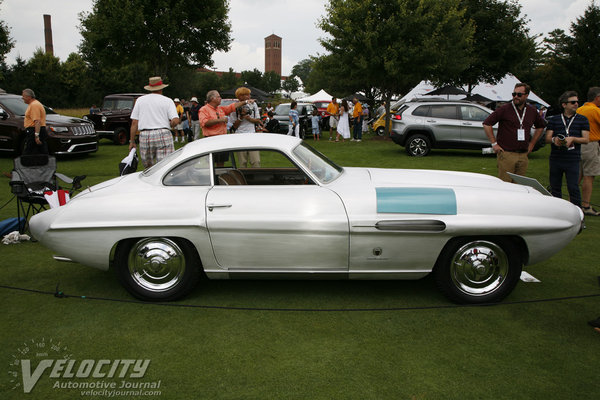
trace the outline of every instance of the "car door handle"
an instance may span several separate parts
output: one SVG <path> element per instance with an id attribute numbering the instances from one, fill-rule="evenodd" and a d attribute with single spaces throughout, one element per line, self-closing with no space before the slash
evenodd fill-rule
<path id="1" fill-rule="evenodd" d="M 214 208 L 229 208 L 233 206 L 230 204 L 208 204 L 207 207 L 209 211 L 213 211 Z"/>
<path id="2" fill-rule="evenodd" d="M 427 120 L 427 122 L 431 123 L 438 122 L 436 120 Z"/>
<path id="3" fill-rule="evenodd" d="M 468 126 L 472 126 L 473 124 L 468 122 L 464 122 L 463 125 Z"/>

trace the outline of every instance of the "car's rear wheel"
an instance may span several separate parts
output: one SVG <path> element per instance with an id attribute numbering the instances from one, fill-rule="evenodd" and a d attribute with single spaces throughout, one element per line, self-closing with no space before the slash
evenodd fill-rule
<path id="1" fill-rule="evenodd" d="M 129 136 L 127 131 L 124 127 L 120 127 L 115 129 L 114 134 L 114 143 L 120 145 L 124 145 L 128 143 L 128 136 Z"/>
<path id="2" fill-rule="evenodd" d="M 519 251 L 513 242 L 505 238 L 486 238 L 482 239 L 470 238 L 454 239 L 445 247 L 439 260 L 434 270 L 434 276 L 439 289 L 450 299 L 458 303 L 491 303 L 500 301 L 512 291 L 519 280 L 522 268 L 522 263 Z"/>
<path id="3" fill-rule="evenodd" d="M 379 136 L 384 136 L 385 130 L 385 128 L 380 126 L 381 127 L 378 127 L 375 131 L 375 133 Z"/>
<path id="4" fill-rule="evenodd" d="M 180 239 L 157 237 L 134 239 L 121 242 L 118 246 L 115 253 L 115 265 L 117 274 L 121 282 L 130 293 L 139 299 L 153 301 L 169 301 L 185 296 L 195 287 L 200 275 L 200 260 L 193 246 L 187 241 Z"/>
<path id="5" fill-rule="evenodd" d="M 430 140 L 426 135 L 422 134 L 414 134 L 409 137 L 405 145 L 406 152 L 411 156 L 422 157 L 428 155 L 431 149 L 431 144 Z"/>

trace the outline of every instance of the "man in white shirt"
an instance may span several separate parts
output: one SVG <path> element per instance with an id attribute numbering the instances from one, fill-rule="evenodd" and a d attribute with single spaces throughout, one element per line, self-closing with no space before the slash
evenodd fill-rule
<path id="1" fill-rule="evenodd" d="M 150 77 L 149 84 L 143 88 L 151 93 L 138 98 L 133 108 L 131 115 L 132 122 L 130 133 L 130 150 L 136 146 L 135 140 L 136 132 L 140 130 L 139 141 L 140 157 L 145 169 L 152 166 L 169 154 L 174 151 L 173 137 L 170 129 L 178 125 L 180 121 L 176 109 L 174 102 L 169 98 L 162 95 L 162 90 L 169 85 L 163 83 L 161 77 Z"/>

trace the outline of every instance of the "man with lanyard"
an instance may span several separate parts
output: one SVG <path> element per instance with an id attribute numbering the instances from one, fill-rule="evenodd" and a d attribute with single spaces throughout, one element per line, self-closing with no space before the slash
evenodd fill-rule
<path id="1" fill-rule="evenodd" d="M 578 97 L 575 91 L 567 91 L 560 96 L 559 101 L 563 110 L 562 114 L 553 116 L 549 119 L 546 134 L 546 143 L 552 143 L 552 147 L 549 162 L 549 177 L 552 196 L 562 198 L 561 186 L 563 173 L 565 174 L 570 200 L 575 205 L 581 208 L 581 195 L 578 184 L 580 159 L 581 155 L 580 149 L 581 145 L 589 142 L 589 123 L 586 117 L 576 113 L 578 105 Z"/>
<path id="2" fill-rule="evenodd" d="M 35 98 L 35 94 L 32 89 L 24 89 L 22 92 L 22 98 L 24 103 L 28 105 L 25 113 L 24 122 L 24 126 L 26 131 L 25 142 L 25 146 L 23 150 L 23 155 L 34 154 L 48 154 L 46 123 L 46 113 L 43 105 Z"/>
<path id="3" fill-rule="evenodd" d="M 337 128 L 339 117 L 339 106 L 335 97 L 332 97 L 331 103 L 329 103 L 327 107 L 327 111 L 330 115 L 329 122 L 329 138 L 330 142 L 333 139 L 332 130 L 336 130 Z"/>
<path id="4" fill-rule="evenodd" d="M 528 155 L 533 149 L 536 143 L 542 134 L 545 122 L 534 107 L 527 104 L 527 99 L 530 92 L 530 86 L 524 83 L 517 83 L 512 94 L 512 101 L 497 108 L 493 113 L 489 115 L 483 123 L 484 130 L 497 156 L 497 162 L 499 178 L 507 182 L 512 182 L 508 172 L 520 175 L 526 175 L 528 164 Z M 493 127 L 498 122 L 497 137 L 494 137 Z M 536 127 L 532 136 L 531 127 Z"/>
<path id="5" fill-rule="evenodd" d="M 192 97 L 191 100 L 192 105 L 190 108 L 191 126 L 193 133 L 193 140 L 198 140 L 200 137 L 200 125 L 199 116 L 200 106 L 196 97 Z"/>
<path id="6" fill-rule="evenodd" d="M 131 115 L 130 144 L 129 149 L 136 147 L 135 139 L 137 131 L 140 130 L 139 141 L 140 157 L 145 169 L 152 166 L 174 151 L 174 146 L 173 137 L 170 129 L 176 127 L 179 123 L 179 119 L 174 102 L 169 98 L 163 95 L 163 89 L 169 85 L 163 83 L 161 77 L 150 77 L 148 85 L 143 88 L 151 93 L 140 97 L 135 102 Z"/>

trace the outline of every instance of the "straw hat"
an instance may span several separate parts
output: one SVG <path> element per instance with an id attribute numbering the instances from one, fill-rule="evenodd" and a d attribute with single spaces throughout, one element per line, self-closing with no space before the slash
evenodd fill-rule
<path id="1" fill-rule="evenodd" d="M 149 85 L 145 86 L 144 87 L 145 90 L 150 91 L 158 91 L 163 89 L 169 85 L 167 84 L 163 84 L 163 82 L 160 76 L 156 76 L 158 77 L 150 77 L 149 80 Z"/>

